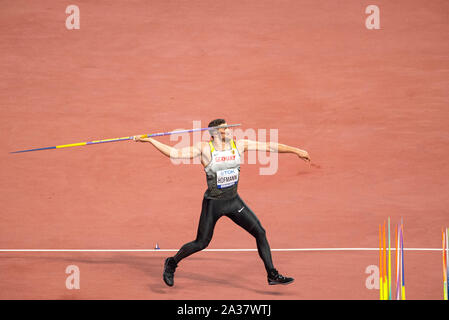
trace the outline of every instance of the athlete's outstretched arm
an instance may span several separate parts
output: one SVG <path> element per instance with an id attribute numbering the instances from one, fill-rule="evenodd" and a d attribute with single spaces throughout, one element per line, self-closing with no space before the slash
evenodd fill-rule
<path id="1" fill-rule="evenodd" d="M 293 153 L 297 155 L 302 159 L 306 161 L 310 161 L 310 158 L 308 152 L 304 150 L 283 144 L 275 142 L 262 142 L 244 139 L 239 139 L 238 143 L 243 145 L 244 151 L 263 151 L 283 153 Z"/>
<path id="2" fill-rule="evenodd" d="M 197 143 L 196 145 L 178 149 L 165 144 L 158 141 L 152 138 L 143 138 L 139 135 L 133 137 L 133 140 L 137 142 L 149 142 L 157 149 L 163 154 L 168 157 L 175 159 L 191 159 L 201 155 L 201 142 Z"/>

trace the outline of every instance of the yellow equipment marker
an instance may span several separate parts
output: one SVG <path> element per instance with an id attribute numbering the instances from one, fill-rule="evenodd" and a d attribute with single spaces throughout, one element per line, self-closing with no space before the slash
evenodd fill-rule
<path id="1" fill-rule="evenodd" d="M 383 275 L 382 256 L 382 245 L 381 241 L 382 237 L 381 228 L 381 224 L 379 224 L 379 286 L 380 296 L 380 300 L 384 300 L 383 289 Z"/>
<path id="2" fill-rule="evenodd" d="M 391 300 L 392 300 L 391 278 L 391 251 L 390 232 L 390 216 L 388 219 L 388 248 L 389 246 L 388 253 L 388 299 Z"/>
<path id="3" fill-rule="evenodd" d="M 443 256 L 442 254 L 443 262 L 443 298 L 444 300 L 448 300 L 448 295 L 447 276 L 447 265 L 446 246 L 446 238 L 445 233 L 446 232 L 442 231 L 442 250 Z"/>
<path id="4" fill-rule="evenodd" d="M 386 257 L 386 237 L 385 222 L 384 220 L 383 231 L 383 273 L 384 277 L 383 282 L 384 280 L 383 288 L 384 300 L 387 300 L 388 298 L 388 280 L 387 269 L 386 264 L 387 266 Z"/>
<path id="5" fill-rule="evenodd" d="M 404 236 L 403 223 L 401 218 L 401 257 L 402 271 L 401 286 L 402 296 L 402 300 L 406 300 L 405 289 L 405 273 L 404 254 Z"/>

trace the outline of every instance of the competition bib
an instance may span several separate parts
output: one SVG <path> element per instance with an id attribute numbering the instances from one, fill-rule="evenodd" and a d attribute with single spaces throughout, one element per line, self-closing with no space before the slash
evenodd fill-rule
<path id="1" fill-rule="evenodd" d="M 233 168 L 235 169 L 229 169 L 217 171 L 217 188 L 220 189 L 226 188 L 231 186 L 238 182 L 239 176 L 239 172 L 238 168 Z"/>

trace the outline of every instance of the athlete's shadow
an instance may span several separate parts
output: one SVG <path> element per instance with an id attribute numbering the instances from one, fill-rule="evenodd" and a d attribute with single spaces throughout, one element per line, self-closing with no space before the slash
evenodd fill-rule
<path id="1" fill-rule="evenodd" d="M 248 280 L 243 277 L 238 277 L 238 278 L 234 275 L 230 275 L 225 279 L 221 279 L 217 277 L 206 276 L 205 274 L 192 273 L 190 272 L 188 273 L 186 272 L 182 274 L 181 273 L 176 276 L 179 278 L 183 278 L 183 277 L 203 283 L 204 285 L 211 284 L 217 284 L 221 286 L 230 287 L 251 291 L 252 291 L 258 294 L 269 295 L 282 296 L 287 295 L 287 293 L 269 290 L 262 290 L 253 288 L 249 286 L 242 285 L 242 283 L 248 283 Z M 261 280 L 266 282 L 266 279 Z"/>
<path id="2" fill-rule="evenodd" d="M 202 272 L 204 273 L 191 272 L 180 270 L 175 274 L 175 281 L 176 283 L 176 278 L 179 279 L 185 278 L 197 282 L 202 286 L 206 286 L 211 284 L 215 284 L 219 286 L 236 288 L 254 292 L 258 294 L 267 295 L 282 296 L 290 294 L 288 293 L 271 290 L 265 290 L 257 289 L 251 286 L 251 282 L 244 276 L 246 275 L 239 276 L 239 274 L 235 272 L 234 273 L 228 268 L 231 272 L 227 272 L 223 277 L 223 273 L 221 273 L 221 279 L 218 273 L 212 276 L 210 273 Z M 225 259 L 206 257 L 208 258 L 199 257 L 195 257 L 190 260 L 200 260 L 200 265 L 202 261 L 206 262 L 212 260 L 221 260 L 225 263 L 228 262 L 229 264 L 229 259 Z M 260 279 L 260 280 L 265 282 L 265 283 L 268 288 L 268 284 L 266 278 Z M 233 268 L 230 266 L 231 270 Z"/>

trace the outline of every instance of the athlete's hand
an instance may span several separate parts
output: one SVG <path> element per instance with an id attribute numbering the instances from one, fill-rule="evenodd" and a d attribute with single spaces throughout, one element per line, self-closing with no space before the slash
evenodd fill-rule
<path id="1" fill-rule="evenodd" d="M 145 136 L 143 135 L 135 135 L 137 136 L 133 136 L 133 140 L 136 142 L 143 142 L 145 138 Z"/>
<path id="2" fill-rule="evenodd" d="M 303 150 L 299 150 L 297 153 L 298 157 L 303 160 L 307 162 L 310 162 L 311 160 L 307 151 Z"/>

